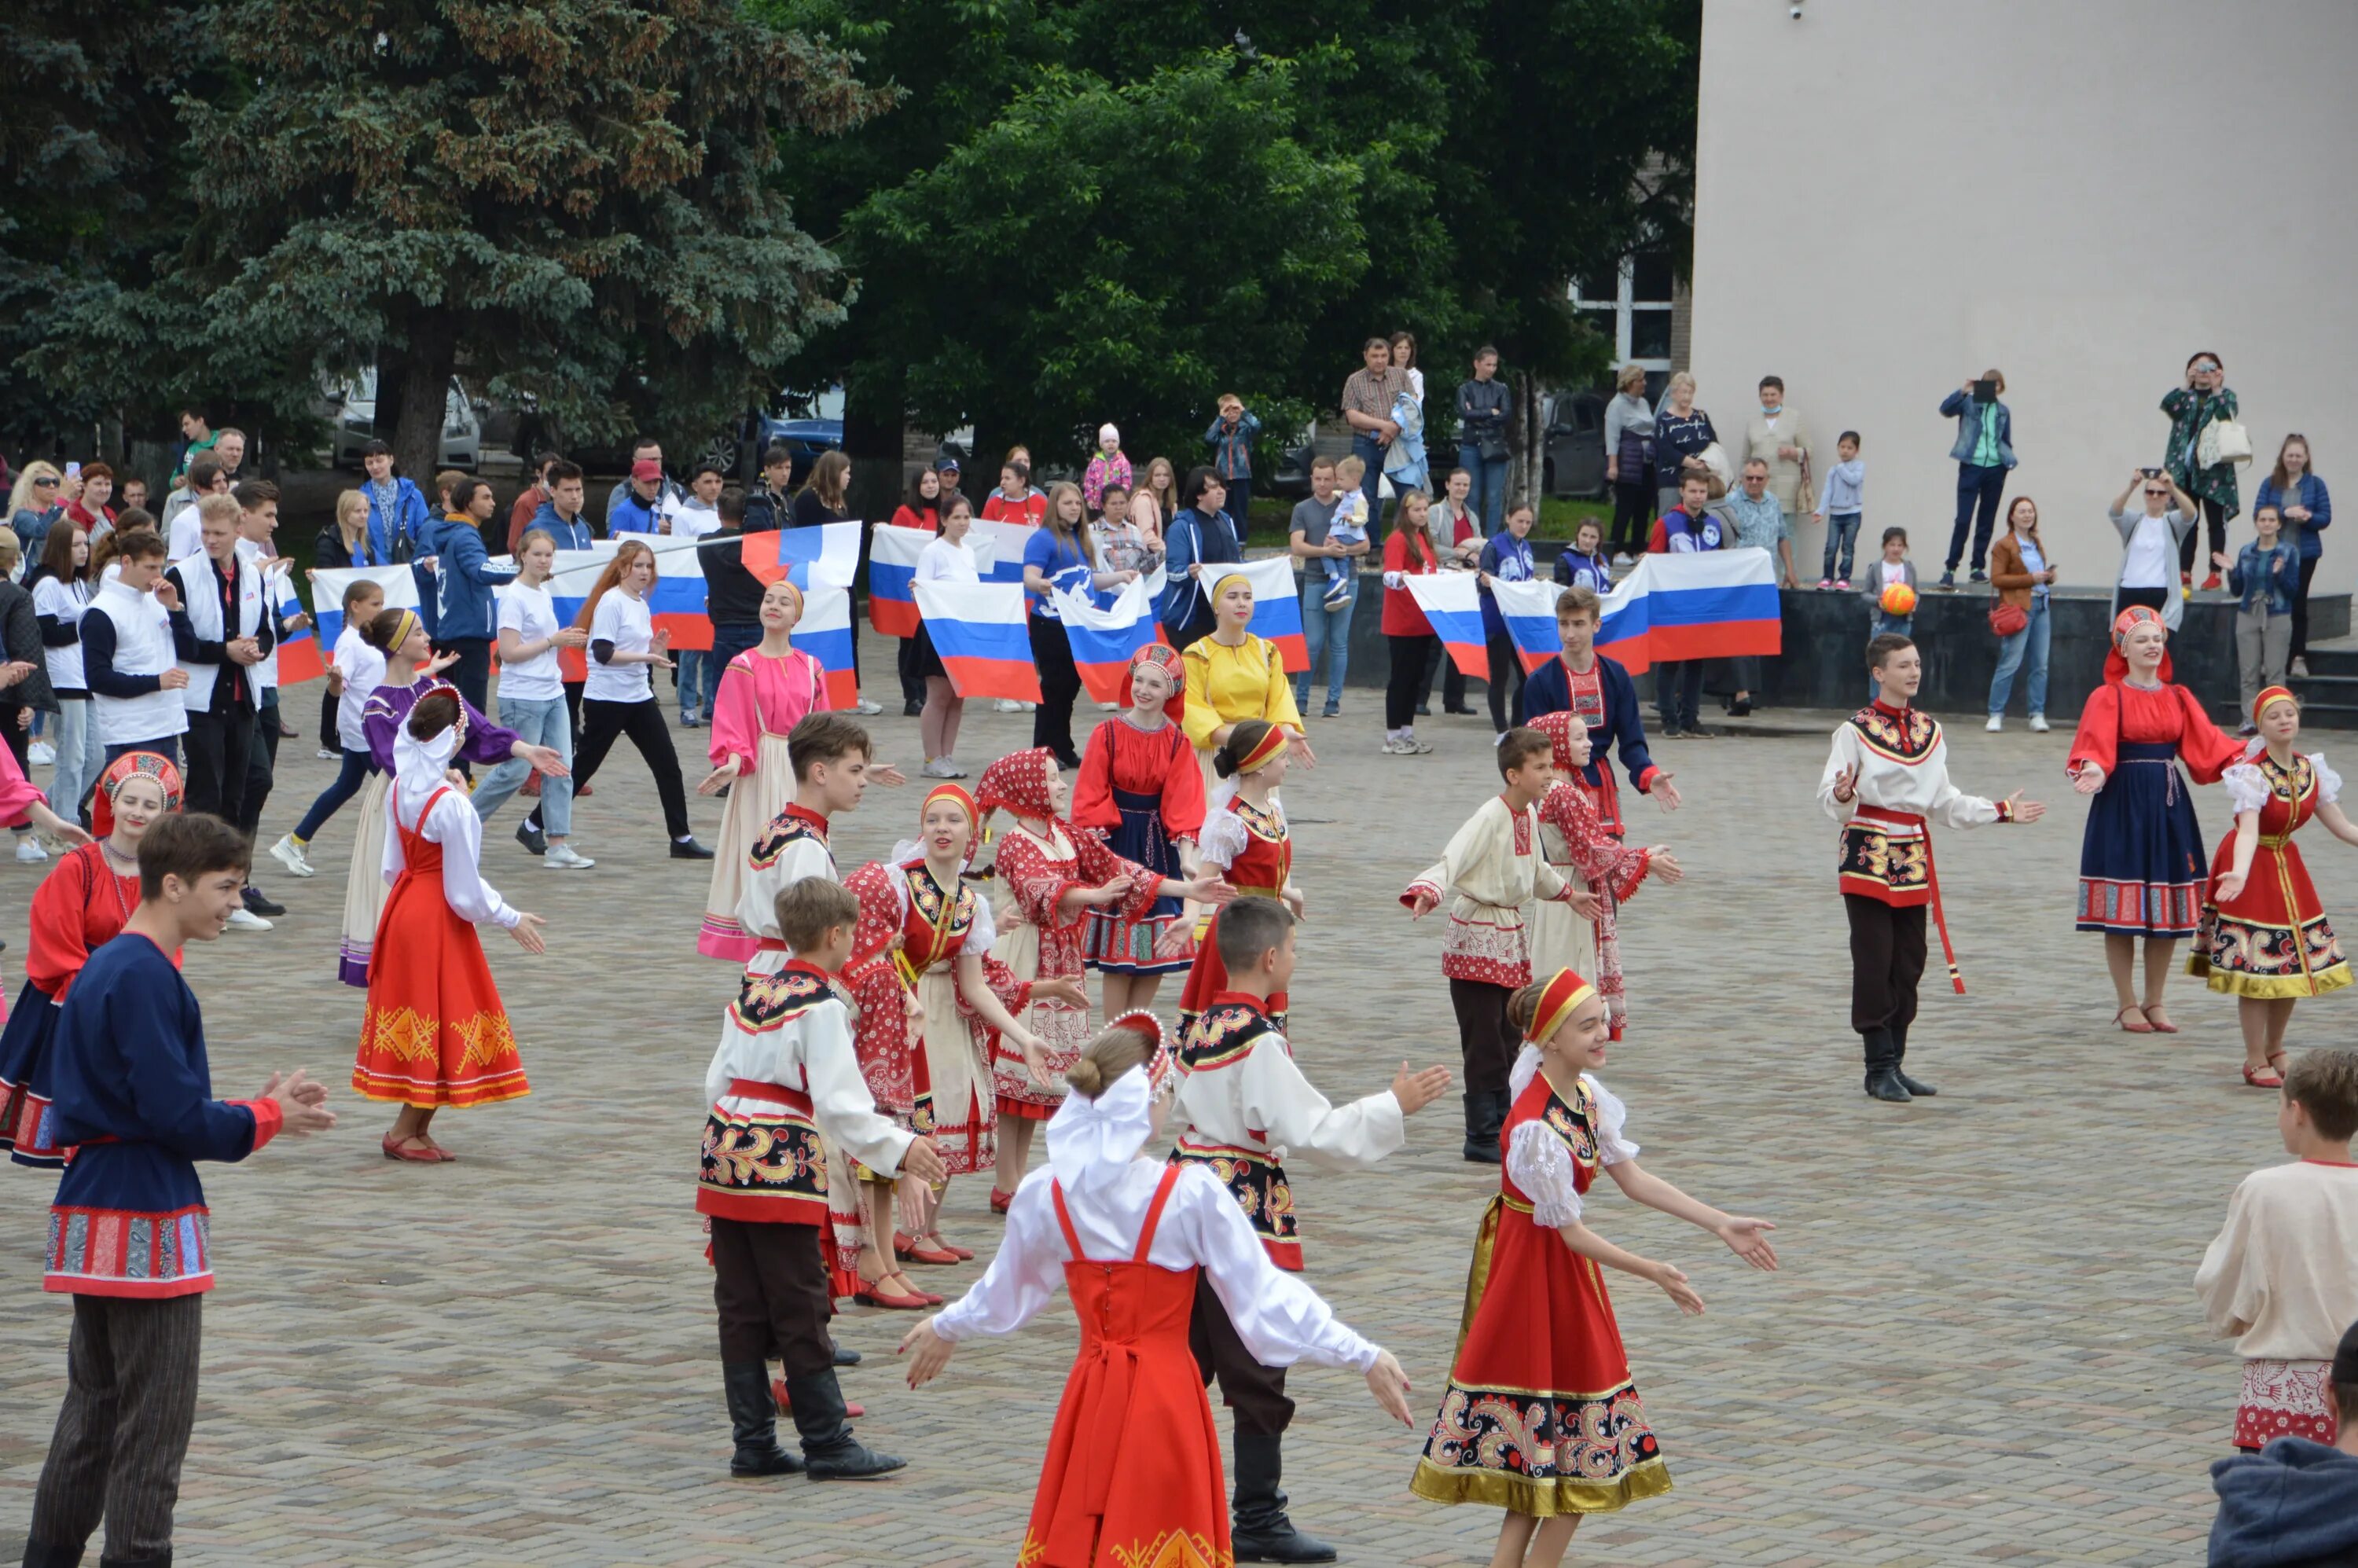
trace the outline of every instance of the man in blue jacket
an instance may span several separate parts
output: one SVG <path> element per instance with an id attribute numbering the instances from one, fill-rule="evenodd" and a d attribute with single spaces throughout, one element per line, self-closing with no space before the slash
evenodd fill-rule
<path id="1" fill-rule="evenodd" d="M 2006 387 L 2002 373 L 1994 368 L 1947 395 L 1941 406 L 1942 416 L 1958 419 L 1958 433 L 1950 456 L 1960 464 L 1955 519 L 1940 587 L 1953 588 L 1955 573 L 1964 554 L 1967 526 L 1974 526 L 1970 581 L 1986 582 L 1985 561 L 2008 472 L 2017 464 L 2011 441 L 2011 413 L 1999 398 Z M 1980 382 L 1988 382 L 1990 394 L 1985 402 L 1976 394 Z"/>
<path id="2" fill-rule="evenodd" d="M 496 588 L 514 580 L 515 570 L 492 568 L 480 531 L 496 511 L 496 499 L 490 484 L 472 478 L 460 480 L 450 491 L 450 514 L 442 524 L 438 546 L 439 643 L 459 654 L 458 662 L 449 673 L 453 685 L 478 711 L 489 711 L 488 688 L 492 645 L 497 635 Z"/>
<path id="3" fill-rule="evenodd" d="M 581 466 L 561 459 L 547 467 L 548 495 L 528 524 L 526 532 L 537 530 L 550 534 L 559 550 L 590 548 L 595 535 L 584 514 L 587 492 Z"/>
<path id="4" fill-rule="evenodd" d="M 1526 723 L 1557 711 L 1574 711 L 1590 730 L 1591 760 L 1574 782 L 1589 793 L 1602 826 L 1618 838 L 1624 831 L 1617 788 L 1611 773 L 1610 755 L 1616 749 L 1634 789 L 1655 799 L 1664 811 L 1676 810 L 1682 800 L 1670 773 L 1652 762 L 1633 680 L 1618 662 L 1596 652 L 1593 642 L 1601 622 L 1601 602 L 1593 589 L 1575 584 L 1559 596 L 1556 615 L 1563 654 L 1528 676 L 1521 690 Z"/>
<path id="5" fill-rule="evenodd" d="M 2255 1454 L 2247 1453 L 2213 1462 L 2210 1471 L 2221 1503 L 2209 1538 L 2209 1568 L 2346 1568 L 2358 1562 L 2358 1325 L 2353 1325 L 2341 1339 L 2329 1369 L 2324 1399 L 2338 1425 L 2332 1446 L 2295 1436 L 2276 1438 Z"/>

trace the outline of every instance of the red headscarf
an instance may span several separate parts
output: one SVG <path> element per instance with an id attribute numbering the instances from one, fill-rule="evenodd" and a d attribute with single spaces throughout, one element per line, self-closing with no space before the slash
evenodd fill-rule
<path id="1" fill-rule="evenodd" d="M 113 800 L 119 788 L 131 778 L 143 775 L 156 779 L 163 788 L 167 812 L 180 809 L 184 794 L 182 776 L 172 762 L 158 753 L 135 751 L 120 757 L 101 774 L 92 806 L 94 837 L 103 839 L 112 834 L 114 824 Z"/>
<path id="2" fill-rule="evenodd" d="M 976 801 L 983 814 L 1004 809 L 1020 817 L 1053 823 L 1056 815 L 1049 799 L 1049 780 L 1056 761 L 1046 747 L 1035 747 L 1006 755 L 987 766 L 979 781 Z"/>
<path id="3" fill-rule="evenodd" d="M 1178 651 L 1165 644 L 1155 642 L 1135 650 L 1120 679 L 1119 700 L 1125 710 L 1134 706 L 1131 674 L 1140 664 L 1152 662 L 1164 670 L 1173 685 L 1172 694 L 1163 704 L 1163 713 L 1174 722 L 1183 719 L 1184 701 L 1184 666 Z"/>
<path id="4" fill-rule="evenodd" d="M 1553 765 L 1560 773 L 1569 775 L 1577 771 L 1582 764 L 1575 762 L 1573 739 L 1575 733 L 1585 735 L 1587 726 L 1571 710 L 1558 710 L 1531 720 L 1531 727 L 1541 730 L 1552 742 Z"/>

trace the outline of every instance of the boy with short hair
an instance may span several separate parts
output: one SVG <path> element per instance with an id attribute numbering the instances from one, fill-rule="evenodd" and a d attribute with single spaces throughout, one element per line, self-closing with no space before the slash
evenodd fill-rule
<path id="1" fill-rule="evenodd" d="M 1361 487 L 1367 466 L 1362 460 L 1353 455 L 1336 462 L 1336 508 L 1327 528 L 1327 541 L 1342 546 L 1362 546 L 1368 542 L 1370 504 Z M 1325 608 L 1334 611 L 1348 601 L 1357 565 L 1357 559 L 1338 556 L 1321 558 L 1318 565 L 1329 581 L 1324 598 Z"/>
<path id="2" fill-rule="evenodd" d="M 176 591 L 165 579 L 167 550 L 162 537 L 146 526 L 124 525 L 117 530 L 114 571 L 103 579 L 79 627 L 85 674 L 106 766 L 131 751 L 151 751 L 179 765 L 189 713 L 181 694 L 189 683 L 189 672 L 178 666 L 168 611 L 178 603 Z"/>
<path id="3" fill-rule="evenodd" d="M 1690 463 L 1682 470 L 1679 504 L 1658 520 L 1650 536 L 1650 554 L 1680 554 L 1715 551 L 1725 544 L 1725 529 L 1721 518 L 1709 509 L 1713 477 L 1700 463 Z M 1698 721 L 1704 662 L 1693 660 L 1656 660 L 1653 668 L 1655 699 L 1663 739 L 1712 738 Z"/>
<path id="4" fill-rule="evenodd" d="M 1633 680 L 1617 660 L 1595 652 L 1594 639 L 1601 621 L 1601 598 L 1587 586 L 1574 586 L 1558 597 L 1556 617 L 1563 654 L 1528 676 L 1522 691 L 1527 721 L 1558 711 L 1574 711 L 1589 730 L 1592 753 L 1588 764 L 1572 781 L 1588 792 L 1602 827 L 1617 838 L 1623 835 L 1624 824 L 1607 753 L 1617 749 L 1633 788 L 1656 799 L 1665 812 L 1676 810 L 1682 801 L 1670 772 L 1660 769 L 1650 759 Z"/>
<path id="5" fill-rule="evenodd" d="M 1206 433 L 1205 441 L 1211 449 L 1214 470 L 1227 489 L 1226 509 L 1237 522 L 1240 532 L 1249 531 L 1249 514 L 1253 482 L 1252 443 L 1263 427 L 1260 419 L 1247 409 L 1240 397 L 1231 391 L 1221 394 L 1217 401 L 1217 416 Z"/>
<path id="6" fill-rule="evenodd" d="M 257 566 L 237 549 L 242 509 L 233 495 L 206 495 L 199 505 L 201 551 L 168 569 L 177 601 L 168 607 L 177 659 L 187 678 L 181 695 L 187 709 L 187 809 L 218 814 L 233 822 L 241 817 L 262 693 L 258 665 L 275 644 L 275 632 Z M 241 929 L 269 930 L 258 917 L 242 908 L 233 925 Z"/>
<path id="7" fill-rule="evenodd" d="M 827 1323 L 833 1309 L 819 1232 L 827 1221 L 830 1171 L 845 1154 L 873 1169 L 941 1182 L 948 1173 L 934 1145 L 878 1114 L 856 1060 L 849 1003 L 834 979 L 850 955 L 860 909 L 853 894 L 828 877 L 811 875 L 776 893 L 769 923 L 791 955 L 776 973 L 747 973 L 727 1014 L 705 1084 L 708 1104 L 696 1206 L 708 1219 L 724 1385 L 734 1440 L 730 1474 L 742 1478 L 806 1472 L 813 1480 L 868 1478 L 903 1467 L 903 1460 L 865 1449 L 848 1424 Z M 799 1462 L 778 1445 L 767 1357 L 777 1353 L 804 1454 Z"/>
<path id="8" fill-rule="evenodd" d="M 1295 1155 L 1334 1171 L 1369 1166 L 1402 1146 L 1405 1119 L 1444 1093 L 1450 1075 L 1442 1065 L 1413 1073 L 1403 1061 L 1390 1088 L 1336 1108 L 1306 1079 L 1285 1034 L 1269 1015 L 1269 998 L 1286 990 L 1295 966 L 1295 917 L 1280 900 L 1246 897 L 1224 906 L 1214 931 L 1228 981 L 1182 1041 L 1173 1122 L 1180 1130 L 1171 1162 L 1204 1163 L 1235 1195 L 1275 1266 L 1298 1272 L 1303 1263 L 1297 1214 L 1283 1162 Z M 1235 1413 L 1233 1531 L 1236 1560 L 1293 1563 L 1332 1561 L 1333 1550 L 1296 1530 L 1287 1514 L 1281 1445 L 1295 1405 L 1284 1393 L 1285 1369 L 1262 1367 L 1250 1357 L 1207 1277 L 1197 1281 L 1190 1338 L 1204 1380 L 1218 1378 L 1224 1401 Z"/>
<path id="9" fill-rule="evenodd" d="M 1820 586 L 1843 590 L 1849 590 L 1855 542 L 1863 514 L 1864 465 L 1859 456 L 1861 441 L 1856 430 L 1844 430 L 1837 440 L 1839 461 L 1829 470 L 1813 519 L 1828 524 Z"/>
<path id="10" fill-rule="evenodd" d="M 2285 1072 L 2277 1119 L 2278 1138 L 2293 1162 L 2259 1169 L 2238 1184 L 2224 1225 L 2206 1251 L 2194 1281 L 2213 1334 L 2234 1338 L 2244 1365 L 2243 1391 L 2234 1431 L 2234 1446 L 2249 1451 L 2288 1435 L 2329 1444 L 2335 1439 L 2322 1386 L 2340 1336 L 2358 1318 L 2358 1167 L 2351 1162 L 2351 1139 L 2358 1130 L 2358 1051 L 2310 1049 Z"/>
<path id="11" fill-rule="evenodd" d="M 1497 745 L 1497 762 L 1505 792 L 1487 799 L 1452 838 L 1440 860 L 1412 881 L 1400 900 L 1420 920 L 1454 891 L 1442 960 L 1460 1033 L 1465 1076 L 1465 1160 L 1492 1164 L 1499 1162 L 1498 1134 L 1511 1104 L 1508 1077 L 1520 1042 L 1507 1015 L 1508 999 L 1531 979 L 1522 907 L 1535 898 L 1569 903 L 1592 920 L 1599 905 L 1593 892 L 1567 884 L 1541 853 L 1537 804 L 1553 780 L 1552 743 L 1541 731 L 1524 726 L 1509 730 Z"/>
<path id="12" fill-rule="evenodd" d="M 788 737 L 796 784 L 795 800 L 769 823 L 750 851 L 744 887 L 737 910 L 742 931 L 756 937 L 760 946 L 747 967 L 747 975 L 775 974 L 784 966 L 786 944 L 775 925 L 774 906 L 781 892 L 797 881 L 813 877 L 841 882 L 828 843 L 829 822 L 835 815 L 856 808 L 869 782 L 871 742 L 866 729 L 854 720 L 831 711 L 807 715 L 795 725 Z"/>
<path id="13" fill-rule="evenodd" d="M 172 1514 L 197 1404 L 202 1293 L 213 1288 L 208 1209 L 195 1161 L 242 1162 L 284 1130 L 304 1134 L 333 1127 L 323 1084 L 276 1073 L 253 1099 L 213 1100 L 200 1007 L 174 961 L 186 943 L 218 938 L 241 903 L 249 845 L 233 827 L 211 815 L 168 813 L 150 826 L 138 846 L 140 897 L 121 934 L 93 953 L 64 1000 L 54 1032 L 54 1114 L 61 1141 L 76 1146 L 51 1207 L 44 1289 L 73 1295 L 69 1386 L 33 1501 L 25 1563 L 75 1564 L 103 1517 L 105 1563 L 168 1563 L 172 1554 Z"/>

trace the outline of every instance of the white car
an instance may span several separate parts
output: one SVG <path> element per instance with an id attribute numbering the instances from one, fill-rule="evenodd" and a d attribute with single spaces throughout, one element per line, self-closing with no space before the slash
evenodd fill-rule
<path id="1" fill-rule="evenodd" d="M 374 420 L 376 373 L 373 365 L 346 379 L 328 383 L 321 391 L 327 416 L 332 421 L 331 465 L 356 470 L 362 467 L 362 454 L 368 442 L 379 436 Z M 471 472 L 478 469 L 481 442 L 481 421 L 460 382 L 454 376 L 449 383 L 437 467 Z"/>

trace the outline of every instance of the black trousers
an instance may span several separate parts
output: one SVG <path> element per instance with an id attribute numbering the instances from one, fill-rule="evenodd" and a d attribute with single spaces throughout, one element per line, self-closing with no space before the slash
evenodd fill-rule
<path id="1" fill-rule="evenodd" d="M 808 1376 L 832 1368 L 834 1350 L 827 1327 L 832 1305 L 817 1226 L 744 1222 L 715 1217 L 711 1221 L 714 1290 L 722 1363 L 763 1362 L 774 1354 L 788 1376 Z"/>
<path id="2" fill-rule="evenodd" d="M 338 752 L 342 750 L 339 725 L 340 697 L 336 692 L 323 690 L 319 732 L 319 743 L 322 749 Z"/>
<path id="3" fill-rule="evenodd" d="M 1071 731 L 1073 709 L 1082 685 L 1071 651 L 1068 634 L 1060 621 L 1033 614 L 1026 617 L 1029 638 L 1043 696 L 1033 711 L 1032 745 L 1049 749 L 1064 769 L 1078 769 L 1080 758 L 1075 749 Z"/>
<path id="4" fill-rule="evenodd" d="M 447 677 L 465 699 L 480 712 L 489 714 L 489 687 L 492 640 L 479 637 L 450 638 L 446 645 L 459 655 L 457 662 L 447 673 Z"/>
<path id="5" fill-rule="evenodd" d="M 2123 586 L 2115 589 L 2116 602 L 2120 610 L 2125 610 L 2134 606 L 2144 606 L 2158 612 L 2165 611 L 2172 590 L 2166 587 L 2146 588 L 2133 588 Z"/>
<path id="6" fill-rule="evenodd" d="M 1509 987 L 1451 978 L 1448 988 L 1460 1034 L 1465 1092 L 1506 1094 L 1512 1065 L 1520 1050 L 1520 1036 L 1508 1021 L 1508 1003 L 1513 993 Z"/>
<path id="7" fill-rule="evenodd" d="M 1617 481 L 1612 485 L 1615 507 L 1607 549 L 1613 552 L 1642 553 L 1652 518 L 1650 509 L 1656 495 L 1650 474 L 1635 481 Z"/>
<path id="8" fill-rule="evenodd" d="M 1510 638 L 1501 633 L 1487 637 L 1487 703 L 1495 732 L 1504 734 L 1510 726 L 1521 726 L 1525 719 L 1522 688 L 1524 677 L 1521 659 Z M 1507 685 L 1512 680 L 1511 701 Z"/>
<path id="9" fill-rule="evenodd" d="M 627 736 L 648 767 L 657 788 L 669 837 L 676 841 L 691 837 L 681 771 L 660 701 L 652 698 L 643 701 L 583 700 L 583 735 L 573 772 L 573 787 L 577 800 L 619 738 Z"/>
<path id="10" fill-rule="evenodd" d="M 162 1560 L 171 1548 L 173 1511 L 196 1409 L 200 1358 L 202 1295 L 148 1300 L 75 1294 L 69 1355 L 69 1386 L 35 1494 L 27 1536 L 27 1561 L 70 1560 L 104 1521 L 104 1561 L 133 1563 Z"/>
<path id="11" fill-rule="evenodd" d="M 281 738 L 281 706 L 276 699 L 277 688 L 271 689 L 272 699 L 258 710 L 253 730 L 242 804 L 234 824 L 251 840 L 256 834 L 260 816 L 275 784 L 275 765 Z"/>
<path id="12" fill-rule="evenodd" d="M 2181 573 L 2193 572 L 2199 535 L 2208 533 L 2208 552 L 2201 557 L 2208 562 L 2211 554 L 2223 553 L 2225 549 L 2225 528 L 2227 514 L 2223 503 L 2204 498 L 2196 498 L 2205 527 L 2199 529 L 2190 529 L 2180 545 Z"/>
<path id="13" fill-rule="evenodd" d="M 2309 557 L 2300 560 L 2299 566 L 2299 582 L 2291 613 L 2291 632 L 2288 657 L 2305 656 L 2309 625 L 2309 598 L 2312 581 L 2321 557 Z"/>
<path id="14" fill-rule="evenodd" d="M 211 813 L 234 825 L 242 816 L 256 717 L 252 708 L 233 708 L 226 712 L 189 712 L 189 729 L 183 739 L 187 762 L 185 805 L 187 811 Z M 225 666 L 219 679 L 239 678 L 231 666 Z"/>
<path id="15" fill-rule="evenodd" d="M 1426 657 L 1416 697 L 1417 705 L 1429 706 L 1435 674 L 1442 676 L 1444 711 L 1455 712 L 1466 708 L 1466 677 L 1441 643 L 1436 634 Z"/>
<path id="16" fill-rule="evenodd" d="M 1904 1027 L 1911 1022 L 1917 1011 L 1919 984 L 1926 965 L 1928 906 L 1894 907 L 1863 895 L 1846 892 L 1843 896 L 1848 920 L 1853 967 L 1852 1028 L 1862 1034 L 1877 1028 Z"/>
<path id="17" fill-rule="evenodd" d="M 1391 657 L 1390 673 L 1386 697 L 1386 728 L 1389 732 L 1412 725 L 1429 651 L 1437 646 L 1437 638 L 1429 633 L 1420 634 L 1387 634 Z"/>
<path id="18" fill-rule="evenodd" d="M 1296 1405 L 1285 1393 L 1286 1369 L 1260 1366 L 1246 1347 L 1208 1279 L 1199 1274 L 1190 1322 L 1190 1346 L 1206 1386 L 1217 1378 L 1224 1404 L 1233 1411 L 1237 1434 L 1279 1436 L 1289 1425 Z"/>

